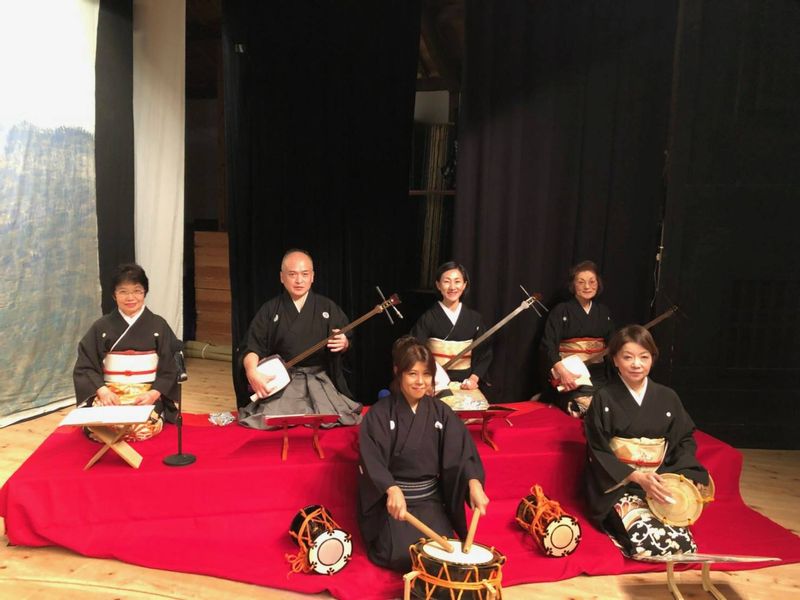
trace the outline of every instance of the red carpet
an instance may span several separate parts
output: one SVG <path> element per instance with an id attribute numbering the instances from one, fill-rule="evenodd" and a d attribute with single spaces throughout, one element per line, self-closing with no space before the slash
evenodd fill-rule
<path id="1" fill-rule="evenodd" d="M 183 448 L 199 457 L 196 465 L 180 468 L 165 467 L 160 459 L 176 450 L 176 430 L 169 426 L 159 437 L 136 446 L 145 458 L 140 470 L 133 470 L 110 452 L 88 472 L 81 469 L 98 447 L 73 428 L 58 428 L 0 489 L 0 508 L 11 544 L 30 546 L 59 545 L 88 556 L 108 557 L 153 568 L 199 573 L 306 593 L 328 590 L 338 598 L 380 599 L 401 596 L 401 576 L 373 566 L 366 560 L 355 520 L 357 428 L 337 429 L 320 434 L 326 458 L 320 461 L 310 446 L 310 430 L 293 429 L 287 462 L 280 463 L 281 433 L 252 431 L 233 425 L 227 427 L 185 426 Z M 503 584 L 559 580 L 582 574 L 601 575 L 663 570 L 663 566 L 625 560 L 607 537 L 594 529 L 583 516 L 579 490 L 585 452 L 580 423 L 549 407 L 525 403 L 510 427 L 502 420 L 493 421 L 490 428 L 500 451 L 495 453 L 476 437 L 486 469 L 490 513 L 481 521 L 475 541 L 495 546 L 507 556 Z M 699 456 L 715 477 L 717 495 L 693 529 L 701 552 L 777 556 L 785 562 L 800 562 L 800 538 L 744 505 L 737 489 L 742 456 L 730 446 L 698 432 Z M 286 531 L 297 510 L 309 504 L 324 504 L 341 527 L 355 536 L 352 563 L 334 576 L 292 574 L 283 554 L 298 550 Z M 578 550 L 568 558 L 545 558 L 514 521 L 516 506 L 533 483 L 539 483 L 547 494 L 580 520 L 584 536 Z M 744 569 L 768 565 L 718 565 L 715 569 Z"/>

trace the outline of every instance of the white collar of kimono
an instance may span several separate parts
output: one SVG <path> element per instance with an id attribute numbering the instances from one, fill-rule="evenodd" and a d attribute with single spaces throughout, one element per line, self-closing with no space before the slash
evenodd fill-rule
<path id="1" fill-rule="evenodd" d="M 118 309 L 120 314 L 129 326 L 133 325 L 138 319 L 142 314 L 145 308 L 144 304 L 141 309 L 135 314 L 131 316 L 126 315 L 122 311 Z"/>
<path id="2" fill-rule="evenodd" d="M 454 326 L 455 325 L 459 317 L 463 304 L 460 300 L 455 310 L 451 310 L 440 301 L 438 301 L 445 314 Z"/>
<path id="3" fill-rule="evenodd" d="M 585 307 L 581 306 L 587 315 L 590 313 L 592 306 L 592 301 L 590 300 L 589 304 Z"/>
<path id="4" fill-rule="evenodd" d="M 623 380 L 621 380 L 639 406 L 641 406 L 647 389 L 649 378 L 645 378 L 644 383 L 640 391 L 636 392 Z"/>
<path id="5" fill-rule="evenodd" d="M 296 300 L 293 300 L 293 302 L 299 314 L 300 311 L 301 312 L 304 305 L 307 299 L 309 291 L 308 293 L 307 291 L 304 295 Z"/>

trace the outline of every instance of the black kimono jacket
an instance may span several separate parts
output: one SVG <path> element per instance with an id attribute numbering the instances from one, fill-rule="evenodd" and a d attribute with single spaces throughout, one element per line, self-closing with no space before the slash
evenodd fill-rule
<path id="1" fill-rule="evenodd" d="M 421 343 L 426 344 L 429 338 L 436 338 L 453 341 L 465 341 L 477 339 L 487 330 L 479 313 L 463 304 L 457 322 L 453 324 L 442 308 L 438 301 L 424 313 L 417 321 L 411 331 L 411 335 Z M 485 381 L 492 358 L 491 342 L 488 340 L 472 350 L 471 368 L 463 370 L 447 370 L 448 375 L 452 381 L 462 381 L 474 373 L 481 381 Z"/>
<path id="2" fill-rule="evenodd" d="M 103 374 L 103 360 L 113 346 L 115 352 L 128 350 L 141 351 L 156 351 L 158 355 L 157 377 L 151 387 L 161 393 L 161 397 L 154 406 L 170 422 L 174 422 L 177 412 L 175 404 L 180 399 L 180 387 L 177 380 L 179 371 L 174 355 L 183 347 L 165 320 L 145 307 L 140 316 L 118 344 L 114 345 L 127 328 L 128 324 L 119 311 L 115 309 L 95 322 L 81 340 L 78 347 L 78 356 L 73 372 L 73 379 L 78 406 L 89 399 L 90 405 L 98 388 L 105 385 Z"/>
<path id="3" fill-rule="evenodd" d="M 366 544 L 370 546 L 378 536 L 385 532 L 384 523 L 388 517 L 386 506 L 386 490 L 396 484 L 396 479 L 412 481 L 438 476 L 444 509 L 454 529 L 463 540 L 467 533 L 465 504 L 468 500 L 470 478 L 484 482 L 484 470 L 476 447 L 462 420 L 443 402 L 437 398 L 423 397 L 414 414 L 401 394 L 393 394 L 379 400 L 367 413 L 359 427 L 360 467 L 358 498 L 359 525 Z"/>
<path id="4" fill-rule="evenodd" d="M 596 393 L 584 420 L 588 459 L 585 484 L 590 516 L 599 527 L 616 502 L 629 490 L 644 492 L 638 485 L 631 483 L 618 487 L 612 491 L 606 492 L 627 478 L 633 471 L 632 467 L 618 460 L 609 446 L 610 439 L 615 436 L 626 438 L 666 438 L 667 449 L 663 464 L 657 469 L 657 473 L 677 473 L 702 484 L 708 484 L 708 471 L 695 459 L 696 445 L 693 435 L 695 425 L 676 394 L 672 389 L 648 380 L 647 389 L 641 406 L 639 406 L 622 381 L 616 376 L 611 382 Z"/>
<path id="5" fill-rule="evenodd" d="M 339 306 L 326 297 L 310 291 L 299 314 L 289 294 L 286 291 L 262 305 L 250 325 L 243 341 L 238 348 L 234 362 L 234 383 L 239 407 L 250 404 L 250 393 L 242 359 L 252 351 L 261 359 L 276 354 L 288 361 L 329 336 L 333 329 L 340 329 L 350 322 Z M 322 366 L 340 393 L 352 398 L 343 373 L 341 353 L 333 353 L 324 348 L 300 362 L 297 366 Z"/>

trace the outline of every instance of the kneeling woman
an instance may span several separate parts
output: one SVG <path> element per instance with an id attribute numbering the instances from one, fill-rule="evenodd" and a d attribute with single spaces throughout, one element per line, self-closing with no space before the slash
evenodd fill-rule
<path id="1" fill-rule="evenodd" d="M 689 529 L 662 524 L 649 510 L 645 496 L 650 496 L 660 503 L 669 502 L 669 492 L 661 475 L 667 473 L 681 474 L 699 485 L 708 485 L 709 474 L 695 456 L 694 424 L 675 392 L 648 379 L 651 366 L 659 354 L 650 332 L 639 325 L 630 325 L 617 332 L 610 341 L 609 350 L 619 376 L 595 394 L 584 420 L 588 454 L 588 467 L 586 473 L 587 498 L 591 517 L 595 524 L 613 537 L 627 555 L 665 555 L 697 551 Z M 655 455 L 664 457 L 660 460 L 648 461 L 631 459 L 638 454 L 637 447 L 644 444 L 661 448 Z"/>
<path id="2" fill-rule="evenodd" d="M 77 405 L 102 406 L 134 404 L 154 406 L 154 413 L 150 422 L 136 427 L 125 439 L 129 441 L 141 441 L 158 434 L 162 428 L 164 419 L 173 423 L 177 413 L 175 403 L 179 400 L 180 388 L 178 381 L 179 371 L 175 356 L 182 346 L 165 320 L 152 312 L 144 305 L 149 288 L 148 278 L 143 268 L 135 264 L 123 264 L 116 269 L 112 278 L 116 308 L 95 322 L 79 343 L 78 356 L 73 373 Z"/>
<path id="3" fill-rule="evenodd" d="M 475 444 L 459 417 L 444 402 L 429 396 L 434 370 L 434 362 L 431 351 L 411 337 L 402 337 L 392 346 L 394 377 L 391 395 L 381 399 L 367 412 L 360 429 L 359 524 L 371 560 L 378 565 L 401 571 L 410 570 L 409 546 L 423 536 L 403 519 L 408 511 L 444 537 L 452 537 L 454 529 L 462 539 L 466 536 L 465 502 L 469 501 L 473 509 L 484 515 L 489 501 L 483 489 L 484 471 Z"/>

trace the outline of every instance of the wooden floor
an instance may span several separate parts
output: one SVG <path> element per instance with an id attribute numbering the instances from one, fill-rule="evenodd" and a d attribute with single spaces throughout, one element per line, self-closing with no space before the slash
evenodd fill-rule
<path id="1" fill-rule="evenodd" d="M 0 549 L 0 599 L 80 599 L 84 600 L 157 598 L 162 599 L 271 599 L 330 598 L 326 595 L 309 596 L 208 577 L 149 569 L 111 560 L 87 558 L 59 548 L 37 548 L 9 547 L 4 543 Z M 749 505 L 796 533 L 800 530 L 800 451 L 743 450 L 745 461 L 741 484 L 742 495 Z M 585 599 L 670 599 L 664 573 L 655 574 L 599 577 L 579 577 L 555 583 L 521 585 L 503 589 L 506 600 L 580 598 Z M 728 599 L 761 599 L 780 600 L 800 597 L 800 564 L 731 573 L 713 572 L 713 581 Z M 187 412 L 216 412 L 234 409 L 229 363 L 195 359 L 188 359 L 190 378 L 184 388 L 184 407 Z M 67 409 L 0 430 L 0 481 L 5 481 L 52 431 Z M 677 573 L 678 583 L 686 599 L 712 598 L 701 589 L 699 571 Z"/>

